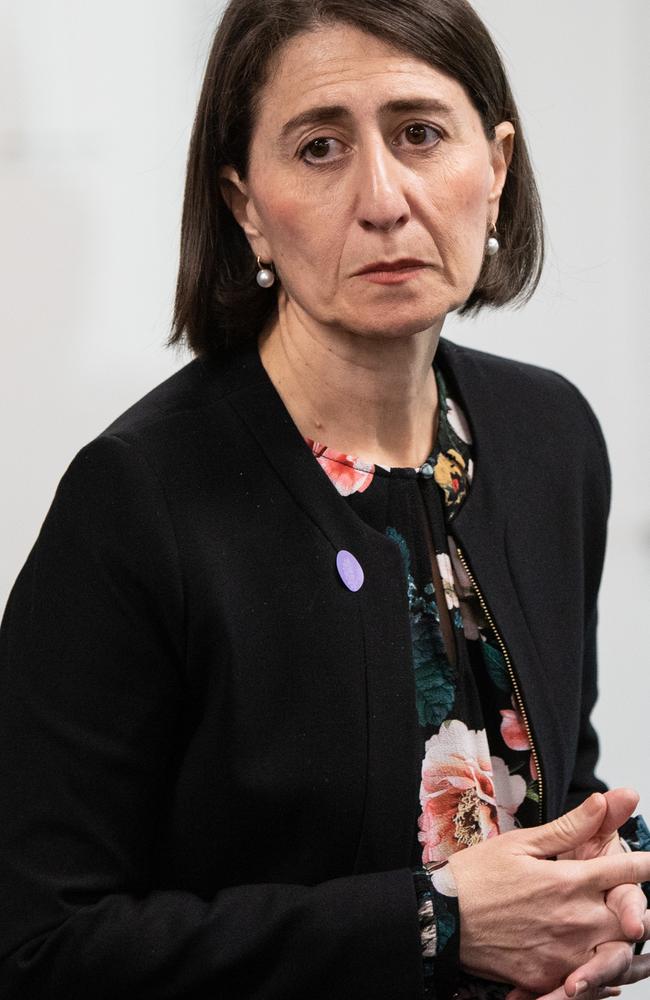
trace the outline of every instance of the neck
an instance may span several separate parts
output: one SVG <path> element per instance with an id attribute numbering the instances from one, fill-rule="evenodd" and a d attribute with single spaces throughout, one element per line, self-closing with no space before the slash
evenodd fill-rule
<path id="1" fill-rule="evenodd" d="M 301 434 L 338 451 L 387 466 L 420 466 L 431 453 L 437 433 L 438 395 L 432 364 L 443 322 L 413 335 L 389 337 L 362 335 L 319 324 L 299 312 L 281 290 L 277 317 L 259 338 L 259 353 L 264 367 Z"/>

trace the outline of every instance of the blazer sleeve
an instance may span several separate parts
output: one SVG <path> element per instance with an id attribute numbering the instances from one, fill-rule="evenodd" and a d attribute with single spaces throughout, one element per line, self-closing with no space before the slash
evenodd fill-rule
<path id="1" fill-rule="evenodd" d="M 604 563 L 608 518 L 611 505 L 611 470 L 606 444 L 599 421 L 586 399 L 573 384 L 563 379 L 566 386 L 572 391 L 584 418 L 584 425 L 580 433 L 574 427 L 574 436 L 579 439 L 583 449 L 582 534 L 582 555 L 584 571 L 584 618 L 585 624 L 581 686 L 581 700 L 577 746 L 572 776 L 563 810 L 566 811 L 578 805 L 594 792 L 607 790 L 607 785 L 595 775 L 595 770 L 599 756 L 599 739 L 590 719 L 598 697 L 597 627 L 598 621 L 598 596 Z"/>
<path id="2" fill-rule="evenodd" d="M 136 996 L 142 1000 L 212 1000 L 216 997 L 274 1000 L 371 996 L 377 1000 L 413 999 L 423 995 L 421 946 L 413 876 L 409 869 L 342 877 L 318 885 L 253 884 L 224 887 L 211 898 L 157 884 L 153 863 L 157 826 L 170 779 L 175 730 L 183 691 L 185 614 L 181 565 L 163 488 L 140 449 L 108 433 L 82 449 L 64 475 L 37 540 L 11 592 L 0 632 L 0 995 L 6 1000 L 81 1000 Z"/>
<path id="3" fill-rule="evenodd" d="M 585 640 L 585 652 L 583 664 L 582 691 L 577 748 L 571 780 L 562 811 L 566 812 L 577 806 L 593 793 L 607 791 L 607 785 L 597 777 L 595 771 L 599 756 L 599 739 L 591 720 L 591 715 L 598 696 L 596 646 L 597 612 L 594 607 L 587 629 Z"/>

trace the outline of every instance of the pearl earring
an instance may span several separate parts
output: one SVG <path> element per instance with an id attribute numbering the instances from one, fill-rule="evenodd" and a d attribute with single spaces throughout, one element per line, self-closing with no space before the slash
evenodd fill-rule
<path id="1" fill-rule="evenodd" d="M 271 287 L 275 282 L 275 272 L 269 268 L 263 267 L 259 255 L 256 259 L 258 270 L 256 276 L 256 280 L 259 286 L 266 289 Z"/>
<path id="2" fill-rule="evenodd" d="M 500 244 L 496 234 L 497 233 L 496 228 L 493 223 L 491 230 L 491 233 L 487 241 L 485 251 L 487 255 L 491 257 L 496 255 L 500 249 Z"/>

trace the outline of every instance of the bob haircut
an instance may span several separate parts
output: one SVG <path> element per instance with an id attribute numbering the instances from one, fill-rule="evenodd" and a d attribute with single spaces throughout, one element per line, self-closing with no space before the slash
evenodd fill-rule
<path id="1" fill-rule="evenodd" d="M 180 255 L 170 346 L 184 341 L 196 355 L 220 352 L 259 333 L 276 306 L 275 290 L 261 289 L 255 280 L 256 263 L 246 237 L 222 197 L 219 180 L 221 167 L 232 165 L 245 180 L 250 142 L 255 123 L 257 99 L 284 44 L 297 34 L 335 23 L 350 24 L 450 75 L 462 84 L 481 118 L 486 137 L 492 140 L 496 123 L 507 120 L 516 126 L 514 152 L 501 198 L 498 228 L 501 252 L 485 259 L 476 286 L 458 313 L 473 314 L 485 305 L 523 304 L 531 297 L 539 281 L 544 257 L 543 222 L 540 201 L 514 98 L 500 57 L 487 29 L 467 0 L 230 0 L 213 40 L 191 136 L 182 217 Z"/>

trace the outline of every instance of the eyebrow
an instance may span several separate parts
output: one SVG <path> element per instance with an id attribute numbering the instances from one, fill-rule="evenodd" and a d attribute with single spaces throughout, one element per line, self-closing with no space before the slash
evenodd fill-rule
<path id="1" fill-rule="evenodd" d="M 349 108 L 343 105 L 321 105 L 310 108 L 288 120 L 283 126 L 280 133 L 280 142 L 286 142 L 293 132 L 306 126 L 344 120 L 353 118 Z M 457 118 L 454 110 L 447 104 L 435 98 L 408 97 L 389 101 L 380 106 L 379 114 L 406 112 L 432 112 L 445 115 L 453 119 Z"/>

